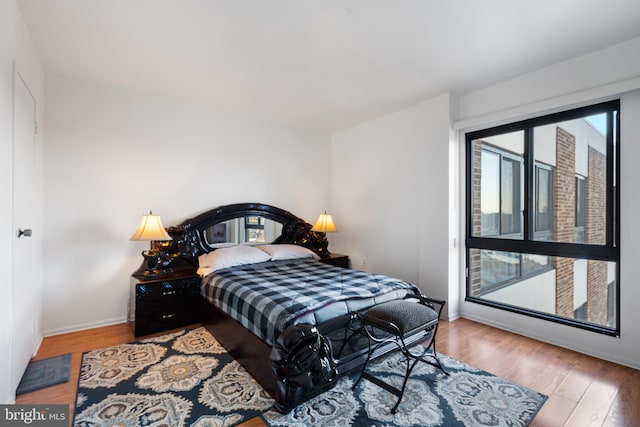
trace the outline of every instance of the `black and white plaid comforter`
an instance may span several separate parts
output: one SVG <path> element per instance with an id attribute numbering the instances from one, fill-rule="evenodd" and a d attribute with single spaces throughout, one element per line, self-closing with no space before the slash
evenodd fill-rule
<path id="1" fill-rule="evenodd" d="M 271 345 L 283 330 L 311 311 L 316 310 L 336 302 L 354 299 L 361 300 L 365 298 L 373 303 L 382 301 L 388 293 L 387 299 L 399 298 L 409 293 L 418 292 L 416 287 L 406 282 L 381 275 L 336 267 L 313 260 L 295 260 L 270 262 L 231 268 L 210 274 L 203 279 L 202 290 L 203 295 L 216 306 L 256 335 Z"/>

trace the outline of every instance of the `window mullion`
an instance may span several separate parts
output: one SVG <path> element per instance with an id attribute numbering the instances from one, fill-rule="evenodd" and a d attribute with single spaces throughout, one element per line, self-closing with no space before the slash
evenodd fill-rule
<path id="1" fill-rule="evenodd" d="M 531 232 L 534 228 L 534 217 L 533 213 L 535 212 L 534 203 L 534 167 L 533 142 L 533 127 L 529 127 L 524 130 L 524 152 L 523 156 L 524 166 L 523 170 L 524 180 L 524 203 L 522 215 L 523 215 L 523 241 L 527 242 L 531 240 Z"/>
<path id="2" fill-rule="evenodd" d="M 617 133 L 614 137 L 616 142 L 615 149 L 613 152 L 615 156 L 615 163 L 616 169 L 612 173 L 614 177 L 614 186 L 613 184 L 614 197 L 612 197 L 612 203 L 614 203 L 612 210 L 614 211 L 613 222 L 613 231 L 614 241 L 613 243 L 619 252 L 620 236 L 620 171 L 620 141 L 621 137 L 620 132 L 620 116 L 619 105 L 618 105 L 615 116 L 615 120 L 613 123 Z"/>
<path id="3" fill-rule="evenodd" d="M 606 157 L 607 161 L 606 182 L 606 212 L 607 218 L 614 219 L 614 196 L 613 192 L 614 184 L 614 174 L 615 168 L 614 163 L 618 157 L 614 153 L 613 116 L 613 112 L 609 111 L 606 115 L 606 126 L 607 130 L 606 141 Z M 606 223 L 606 245 L 612 247 L 615 245 L 615 239 L 613 238 L 614 230 L 613 228 L 615 221 L 609 220 Z"/>
<path id="4" fill-rule="evenodd" d="M 504 171 L 504 163 L 503 156 L 501 152 L 498 157 L 499 158 L 498 163 L 499 172 L 498 175 L 498 228 L 500 235 L 504 234 L 503 213 L 503 182 L 502 178 Z"/>

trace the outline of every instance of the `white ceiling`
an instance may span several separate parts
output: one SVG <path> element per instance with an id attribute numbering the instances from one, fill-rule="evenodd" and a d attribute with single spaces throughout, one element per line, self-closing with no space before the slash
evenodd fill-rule
<path id="1" fill-rule="evenodd" d="M 256 120 L 324 132 L 334 131 L 410 106 L 424 99 L 449 91 L 459 94 L 520 74 L 640 36 L 640 0 L 295 0 L 17 0 L 45 67 L 45 71 L 103 84 L 203 101 L 228 114 L 239 114 Z"/>

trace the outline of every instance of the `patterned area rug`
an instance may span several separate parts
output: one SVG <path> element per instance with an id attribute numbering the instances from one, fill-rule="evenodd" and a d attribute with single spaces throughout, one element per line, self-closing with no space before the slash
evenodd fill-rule
<path id="1" fill-rule="evenodd" d="M 451 376 L 446 376 L 430 365 L 420 363 L 415 368 L 401 404 L 396 414 L 389 413 L 396 397 L 365 380 L 352 392 L 354 376 L 342 378 L 335 388 L 301 405 L 285 416 L 271 409 L 272 399 L 203 327 L 160 337 L 88 352 L 83 354 L 73 426 L 95 426 L 234 426 L 258 415 L 270 426 L 524 426 L 528 425 L 545 401 L 546 396 L 442 355 L 441 360 Z M 404 370 L 401 355 L 397 352 L 369 366 L 369 370 L 397 385 L 402 378 L 394 373 Z"/>

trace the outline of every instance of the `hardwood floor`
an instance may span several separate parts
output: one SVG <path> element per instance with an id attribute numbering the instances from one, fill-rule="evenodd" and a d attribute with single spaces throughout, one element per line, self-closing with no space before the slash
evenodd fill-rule
<path id="1" fill-rule="evenodd" d="M 640 371 L 581 354 L 464 319 L 451 322 L 441 321 L 437 339 L 437 351 L 545 394 L 550 397 L 531 424 L 532 427 L 554 426 L 640 426 Z M 45 338 L 35 360 L 70 352 L 72 356 L 70 382 L 19 396 L 16 404 L 69 404 L 72 412 L 75 397 L 81 358 L 83 352 L 135 340 L 127 323 L 55 336 Z M 259 419 L 252 419 L 243 426 L 263 426 Z"/>

